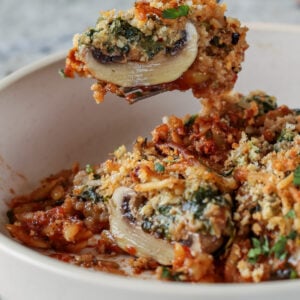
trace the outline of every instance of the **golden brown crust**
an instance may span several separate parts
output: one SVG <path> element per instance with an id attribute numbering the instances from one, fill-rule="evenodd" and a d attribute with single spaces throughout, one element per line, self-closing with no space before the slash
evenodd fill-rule
<path id="1" fill-rule="evenodd" d="M 6 226 L 11 235 L 29 247 L 55 251 L 51 256 L 70 263 L 99 270 L 126 275 L 119 258 L 131 256 L 127 264 L 131 269 L 131 276 L 141 276 L 145 273 L 155 271 L 157 277 L 163 280 L 198 282 L 257 282 L 269 280 L 295 278 L 299 276 L 300 208 L 300 197 L 299 184 L 294 180 L 300 165 L 300 116 L 285 106 L 277 108 L 273 98 L 261 92 L 255 92 L 246 97 L 238 94 L 223 95 L 218 102 L 204 100 L 201 114 L 180 118 L 173 116 L 164 119 L 163 124 L 157 126 L 152 133 L 152 141 L 138 138 L 132 152 L 128 152 L 123 145 L 115 151 L 114 157 L 101 164 L 81 170 L 76 165 L 72 171 L 63 171 L 44 180 L 40 188 L 28 195 L 17 197 L 11 200 L 10 223 Z M 138 195 L 136 211 L 130 210 L 130 205 L 121 206 L 132 226 L 143 224 L 144 232 L 158 239 L 170 242 L 174 249 L 173 265 L 163 266 L 148 257 L 135 257 L 139 250 L 130 245 L 122 249 L 109 229 L 111 213 L 107 209 L 115 190 L 121 187 L 131 188 Z"/>

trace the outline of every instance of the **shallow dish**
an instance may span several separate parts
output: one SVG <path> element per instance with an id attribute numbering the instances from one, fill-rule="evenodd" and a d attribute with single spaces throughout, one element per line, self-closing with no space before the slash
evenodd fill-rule
<path id="1" fill-rule="evenodd" d="M 98 299 L 102 297 L 109 299 L 153 299 L 176 300 L 185 297 L 192 299 L 258 299 L 297 299 L 300 292 L 299 281 L 271 282 L 257 285 L 233 284 L 179 284 L 131 279 L 96 272 L 65 264 L 42 255 L 21 245 L 9 237 L 5 229 L 7 202 L 14 194 L 24 193 L 35 187 L 40 179 L 63 168 L 69 168 L 76 160 L 82 164 L 101 162 L 118 146 L 122 144 L 130 145 L 138 135 L 147 135 L 163 116 L 173 114 L 181 116 L 199 111 L 199 104 L 190 93 L 167 93 L 131 106 L 124 101 L 113 96 L 108 96 L 104 103 L 96 106 L 89 91 L 90 81 L 81 79 L 64 80 L 58 76 L 58 69 L 63 66 L 63 54 L 58 54 L 24 69 L 3 80 L 0 84 L 0 263 L 0 300 L 37 299 Z M 250 24 L 251 31 L 248 36 L 250 46 L 236 89 L 245 93 L 255 89 L 262 89 L 278 98 L 278 102 L 295 108 L 300 106 L 299 88 L 300 68 L 300 42 L 299 38 L 300 27 L 265 24 Z"/>

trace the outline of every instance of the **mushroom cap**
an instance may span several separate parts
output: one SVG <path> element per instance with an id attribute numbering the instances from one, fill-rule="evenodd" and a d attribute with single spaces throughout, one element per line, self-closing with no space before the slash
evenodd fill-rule
<path id="1" fill-rule="evenodd" d="M 137 194 L 132 189 L 125 187 L 118 187 L 115 191 L 109 204 L 110 216 L 110 230 L 120 248 L 127 252 L 131 249 L 134 249 L 135 255 L 141 257 L 151 258 L 163 265 L 172 265 L 174 254 L 173 245 L 165 240 L 157 238 L 150 234 L 144 232 L 139 225 L 124 216 L 122 209 L 124 200 L 129 201 L 133 201 Z"/>
<path id="2" fill-rule="evenodd" d="M 191 22 L 187 22 L 186 27 L 187 41 L 184 47 L 174 55 L 159 54 L 151 60 L 146 63 L 129 61 L 125 63 L 115 62 L 105 63 L 101 63 L 94 58 L 90 47 L 83 45 L 80 48 L 80 52 L 85 61 L 86 67 L 93 77 L 99 80 L 115 84 L 122 87 L 150 86 L 158 84 L 171 82 L 177 79 L 192 65 L 196 58 L 198 53 L 198 36 L 196 28 Z"/>

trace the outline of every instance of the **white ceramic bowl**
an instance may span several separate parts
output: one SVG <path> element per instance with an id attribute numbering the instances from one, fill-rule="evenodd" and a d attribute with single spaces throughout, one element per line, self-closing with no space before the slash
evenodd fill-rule
<path id="1" fill-rule="evenodd" d="M 76 160 L 83 164 L 103 161 L 111 151 L 121 144 L 130 145 L 138 135 L 147 135 L 154 126 L 160 122 L 162 116 L 171 114 L 182 115 L 199 111 L 199 103 L 188 93 L 168 93 L 129 107 L 123 100 L 109 95 L 103 104 L 96 105 L 89 90 L 90 81 L 82 79 L 64 80 L 59 77 L 57 70 L 63 66 L 63 55 L 55 55 L 22 70 L 3 80 L 0 84 L 0 247 L 0 300 L 39 299 L 47 300 L 60 299 L 68 300 L 97 299 L 111 299 L 152 300 L 205 299 L 209 300 L 222 299 L 265 299 L 298 299 L 300 292 L 300 284 L 298 280 L 292 281 L 263 283 L 258 285 L 230 284 L 182 284 L 130 279 L 92 271 L 73 266 L 51 259 L 21 245 L 9 237 L 5 229 L 7 202 L 13 195 L 23 193 L 33 188 L 41 178 L 64 168 L 69 168 Z M 262 89 L 277 96 L 281 104 L 285 103 L 292 107 L 300 107 L 300 48 L 300 27 L 262 24 L 252 24 L 248 39 L 251 46 L 247 54 L 243 70 L 238 81 L 237 90 L 245 92 L 255 89 Z"/>

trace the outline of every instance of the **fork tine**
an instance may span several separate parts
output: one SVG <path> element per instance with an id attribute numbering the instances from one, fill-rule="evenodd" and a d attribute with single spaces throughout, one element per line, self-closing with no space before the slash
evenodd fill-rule
<path id="1" fill-rule="evenodd" d="M 143 90 L 139 88 L 137 90 L 136 88 L 132 89 L 128 88 L 130 89 L 124 89 L 124 95 L 127 100 L 130 104 L 133 104 L 147 98 L 152 97 L 159 94 L 166 92 L 164 89 L 148 90 Z"/>

